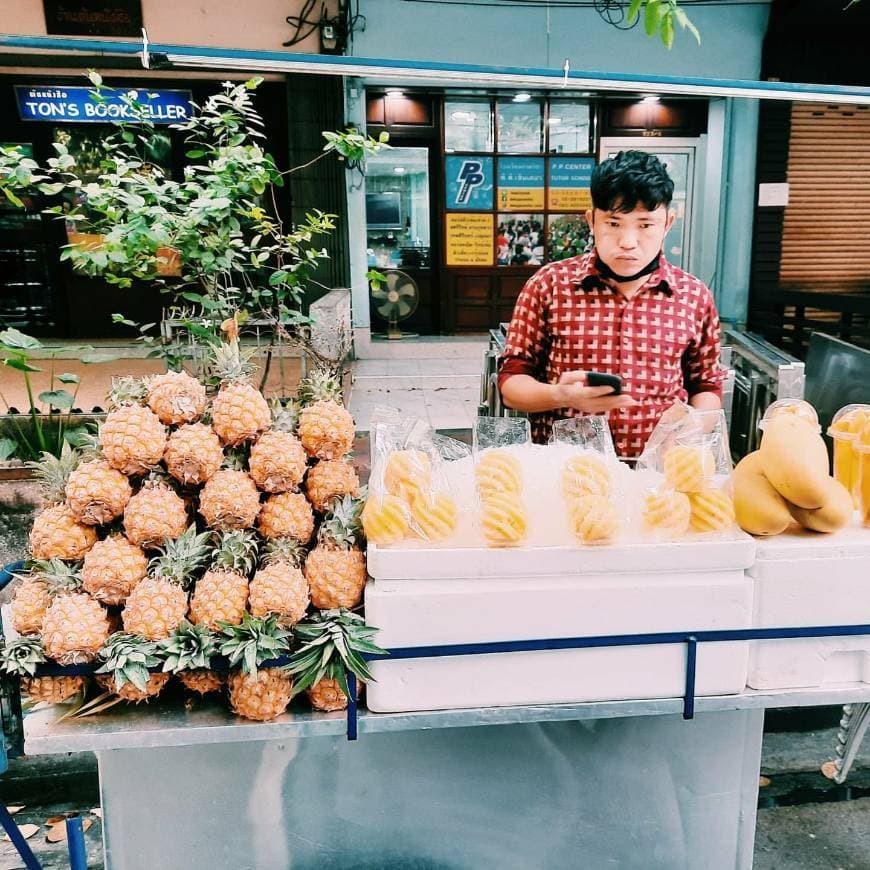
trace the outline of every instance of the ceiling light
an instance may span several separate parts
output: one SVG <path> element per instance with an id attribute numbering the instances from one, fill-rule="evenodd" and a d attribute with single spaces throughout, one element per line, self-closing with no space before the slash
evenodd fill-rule
<path id="1" fill-rule="evenodd" d="M 557 125 L 561 124 L 563 119 L 560 117 L 555 117 L 551 116 L 548 120 L 548 125 Z"/>
<path id="2" fill-rule="evenodd" d="M 519 103 L 523 103 L 527 102 L 531 100 L 531 95 L 526 92 L 516 93 L 513 97 L 513 102 Z"/>
<path id="3" fill-rule="evenodd" d="M 385 91 L 387 97 L 400 97 L 404 96 L 404 91 L 400 89 L 394 88 L 390 88 Z"/>
<path id="4" fill-rule="evenodd" d="M 455 121 L 471 122 L 474 120 L 474 116 L 471 112 L 459 111 L 455 111 L 451 113 L 451 119 Z"/>
<path id="5" fill-rule="evenodd" d="M 397 166 L 393 168 L 394 173 L 399 174 L 403 174 L 406 172 L 406 168 L 402 166 Z"/>
<path id="6" fill-rule="evenodd" d="M 645 95 L 641 100 L 642 103 L 650 104 L 654 103 L 658 103 L 660 101 L 660 97 L 656 95 Z"/>

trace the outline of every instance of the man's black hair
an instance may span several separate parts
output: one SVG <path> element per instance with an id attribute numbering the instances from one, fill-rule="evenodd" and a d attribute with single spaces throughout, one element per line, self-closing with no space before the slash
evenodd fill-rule
<path id="1" fill-rule="evenodd" d="M 593 169 L 591 181 L 591 196 L 594 208 L 605 211 L 632 212 L 640 202 L 650 212 L 662 205 L 669 206 L 673 195 L 674 184 L 665 167 L 657 157 L 644 151 L 620 151 L 616 156 L 604 161 Z"/>

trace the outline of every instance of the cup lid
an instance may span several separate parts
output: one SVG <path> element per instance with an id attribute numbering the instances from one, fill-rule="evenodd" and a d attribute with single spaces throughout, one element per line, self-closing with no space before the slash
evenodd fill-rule
<path id="1" fill-rule="evenodd" d="M 771 420 L 784 415 L 792 415 L 804 420 L 814 426 L 817 432 L 821 431 L 816 410 L 810 403 L 805 400 L 796 398 L 785 398 L 773 402 L 767 409 L 758 426 L 759 430 L 764 431 L 766 424 Z"/>

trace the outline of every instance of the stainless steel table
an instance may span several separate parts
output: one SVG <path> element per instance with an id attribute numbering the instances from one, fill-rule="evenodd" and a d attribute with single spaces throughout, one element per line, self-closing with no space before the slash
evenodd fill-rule
<path id="1" fill-rule="evenodd" d="M 110 711 L 94 719 L 57 721 L 57 710 L 38 711 L 25 719 L 25 748 L 29 755 L 94 750 L 99 762 L 107 868 L 111 870 L 317 868 L 402 868 L 469 870 L 481 868 L 617 868 L 621 870 L 751 868 L 764 708 L 839 704 L 870 700 L 870 687 L 862 684 L 834 689 L 764 692 L 696 699 L 694 721 L 682 720 L 683 699 L 392 714 L 360 713 L 358 742 L 347 742 L 344 714 L 290 713 L 266 725 L 234 719 L 219 702 Z"/>

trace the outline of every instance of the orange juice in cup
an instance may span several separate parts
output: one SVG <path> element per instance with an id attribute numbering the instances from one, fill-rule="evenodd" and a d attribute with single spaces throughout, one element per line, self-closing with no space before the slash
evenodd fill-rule
<path id="1" fill-rule="evenodd" d="M 827 431 L 834 444 L 834 477 L 850 491 L 857 507 L 860 501 L 860 473 L 863 456 L 857 448 L 857 440 L 864 427 L 870 424 L 870 404 L 851 404 L 839 409 Z"/>

